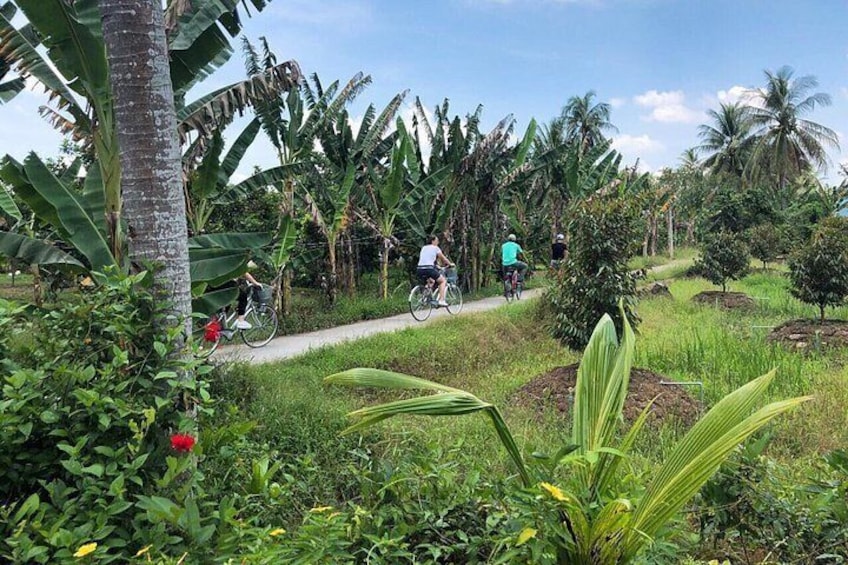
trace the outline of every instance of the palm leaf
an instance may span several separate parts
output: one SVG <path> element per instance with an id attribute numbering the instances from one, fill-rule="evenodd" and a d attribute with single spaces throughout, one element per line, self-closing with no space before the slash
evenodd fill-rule
<path id="1" fill-rule="evenodd" d="M 627 551 L 633 555 L 644 542 L 644 536 L 654 536 L 682 507 L 718 469 L 727 456 L 742 442 L 778 415 L 812 398 L 804 397 L 771 403 L 751 414 L 751 410 L 764 396 L 775 375 L 775 370 L 743 386 L 721 400 L 700 420 L 692 428 L 675 448 L 649 486 L 635 513 L 631 525 L 632 530 L 626 541 Z"/>
<path id="2" fill-rule="evenodd" d="M 525 487 L 531 485 L 531 479 L 515 442 L 499 411 L 495 407 L 464 391 L 415 377 L 381 370 L 357 368 L 325 377 L 325 383 L 353 386 L 363 386 L 396 389 L 417 389 L 434 391 L 438 394 L 402 400 L 356 410 L 348 415 L 362 420 L 347 429 L 343 433 L 356 431 L 393 416 L 405 414 L 434 416 L 459 415 L 482 411 L 486 412 L 491 419 L 498 435 L 518 469 Z"/>

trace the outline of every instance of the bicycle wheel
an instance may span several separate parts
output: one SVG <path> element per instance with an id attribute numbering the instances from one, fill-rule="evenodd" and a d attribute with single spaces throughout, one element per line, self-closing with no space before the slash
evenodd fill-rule
<path id="1" fill-rule="evenodd" d="M 508 278 L 503 281 L 504 287 L 504 296 L 508 303 L 513 299 L 513 294 L 511 282 L 511 278 Z"/>
<path id="2" fill-rule="evenodd" d="M 446 301 L 448 304 L 447 309 L 450 314 L 458 314 L 462 309 L 463 304 L 462 291 L 456 284 L 448 284 L 446 291 Z"/>
<path id="3" fill-rule="evenodd" d="M 208 358 L 219 346 L 223 329 L 223 316 L 220 314 L 216 314 L 208 318 L 195 318 L 193 324 L 194 328 L 192 332 L 192 341 L 195 348 L 195 357 L 202 359 Z"/>
<path id="4" fill-rule="evenodd" d="M 245 320 L 253 326 L 249 329 L 238 330 L 245 344 L 251 347 L 262 347 L 271 341 L 276 335 L 278 325 L 278 321 L 276 313 L 273 308 L 268 305 L 263 304 L 259 304 L 248 309 L 245 315 Z"/>
<path id="5" fill-rule="evenodd" d="M 515 300 L 520 300 L 523 288 L 523 285 L 521 281 L 520 281 L 516 283 L 516 287 L 514 292 L 514 296 Z"/>
<path id="6" fill-rule="evenodd" d="M 415 320 L 420 321 L 426 320 L 430 315 L 432 310 L 431 297 L 430 291 L 421 285 L 417 285 L 411 290 L 409 297 L 409 304 L 410 312 Z"/>

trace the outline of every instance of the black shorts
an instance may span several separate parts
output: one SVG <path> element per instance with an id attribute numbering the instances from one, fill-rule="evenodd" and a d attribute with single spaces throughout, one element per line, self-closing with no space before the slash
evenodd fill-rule
<path id="1" fill-rule="evenodd" d="M 418 278 L 422 281 L 426 281 L 427 278 L 431 278 L 437 280 L 441 275 L 438 269 L 434 266 L 417 266 L 417 274 Z"/>

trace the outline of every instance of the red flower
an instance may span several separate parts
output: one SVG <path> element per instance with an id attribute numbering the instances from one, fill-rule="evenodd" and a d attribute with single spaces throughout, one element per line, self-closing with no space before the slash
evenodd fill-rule
<path id="1" fill-rule="evenodd" d="M 215 342 L 219 339 L 219 335 L 222 329 L 221 324 L 217 317 L 210 320 L 205 326 L 204 339 L 210 342 Z"/>
<path id="2" fill-rule="evenodd" d="M 186 434 L 173 434 L 170 439 L 172 449 L 173 449 L 179 452 L 187 452 L 191 451 L 196 442 L 195 438 L 193 436 Z"/>

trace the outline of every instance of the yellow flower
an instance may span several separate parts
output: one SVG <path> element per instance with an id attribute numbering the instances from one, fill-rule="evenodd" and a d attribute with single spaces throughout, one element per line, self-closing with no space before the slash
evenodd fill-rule
<path id="1" fill-rule="evenodd" d="M 559 501 L 567 501 L 568 499 L 562 491 L 562 490 L 555 486 L 549 483 L 543 482 L 540 483 L 540 487 L 549 493 L 551 497 Z"/>
<path id="2" fill-rule="evenodd" d="M 147 554 L 152 546 L 148 545 L 139 550 L 135 555 L 135 557 L 139 557 L 143 555 Z"/>
<path id="3" fill-rule="evenodd" d="M 92 553 L 96 550 L 97 546 L 97 542 L 93 542 L 88 544 L 82 545 L 72 556 L 79 558 L 83 557 Z"/>
<path id="4" fill-rule="evenodd" d="M 323 506 L 319 507 L 315 507 L 310 510 L 310 512 L 316 513 L 320 513 L 325 512 L 332 509 L 334 507 L 330 506 Z"/>
<path id="5" fill-rule="evenodd" d="M 519 534 L 517 539 L 516 546 L 520 546 L 536 536 L 537 530 L 529 527 L 525 527 Z"/>
<path id="6" fill-rule="evenodd" d="M 273 537 L 281 535 L 286 533 L 286 530 L 282 528 L 278 528 L 273 530 L 269 533 L 269 536 Z"/>

